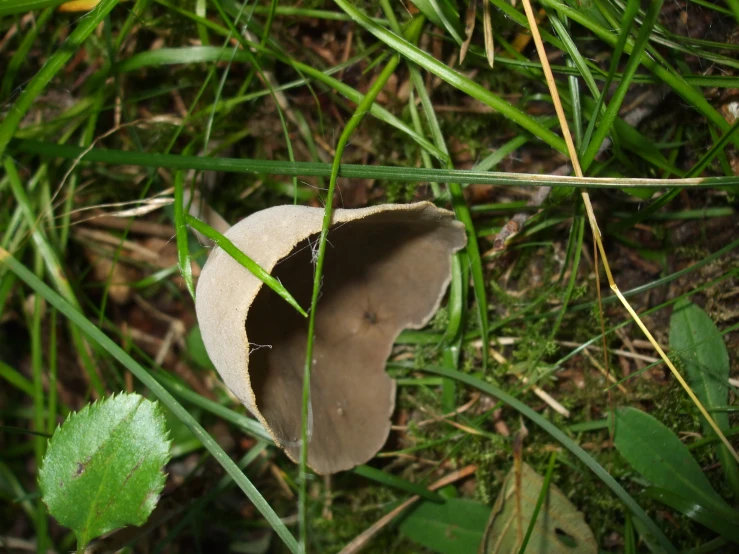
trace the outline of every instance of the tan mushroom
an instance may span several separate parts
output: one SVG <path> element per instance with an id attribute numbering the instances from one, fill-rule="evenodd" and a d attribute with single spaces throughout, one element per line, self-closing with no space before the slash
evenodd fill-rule
<path id="1" fill-rule="evenodd" d="M 464 226 L 453 218 L 452 213 L 425 202 L 407 205 L 385 205 L 361 209 L 335 209 L 328 240 L 321 293 L 316 314 L 316 331 L 311 383 L 308 465 L 322 475 L 348 469 L 371 459 L 387 440 L 395 398 L 395 382 L 385 373 L 385 364 L 397 335 L 405 328 L 422 328 L 436 311 L 450 280 L 452 254 L 466 245 Z M 300 449 L 302 386 L 307 335 L 307 320 L 219 247 L 210 256 L 197 283 L 196 310 L 205 347 L 226 385 L 261 422 L 290 458 L 297 461 Z M 298 206 L 280 206 L 254 213 L 231 228 L 226 235 L 236 246 L 283 283 L 303 307 L 309 307 L 318 237 L 322 225 L 323 209 Z"/>

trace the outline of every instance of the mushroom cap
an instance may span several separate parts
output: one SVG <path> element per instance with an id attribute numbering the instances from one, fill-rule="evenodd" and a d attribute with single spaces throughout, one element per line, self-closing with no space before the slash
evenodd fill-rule
<path id="1" fill-rule="evenodd" d="M 308 465 L 321 475 L 349 469 L 374 457 L 388 437 L 395 400 L 395 383 L 384 370 L 395 339 L 404 328 L 422 328 L 438 308 L 451 278 L 451 255 L 466 245 L 464 226 L 449 212 L 426 202 L 404 205 L 384 205 L 360 209 L 335 209 L 328 237 L 321 290 L 317 310 L 310 394 Z M 228 388 L 259 419 L 280 447 L 296 462 L 300 451 L 302 393 L 308 320 L 219 247 L 214 249 L 199 276 L 196 297 L 196 310 L 203 340 L 211 359 Z M 237 223 L 225 234 L 234 244 L 284 285 L 301 305 L 308 308 L 312 292 L 315 256 L 324 213 L 324 209 L 289 205 L 262 210 Z"/>

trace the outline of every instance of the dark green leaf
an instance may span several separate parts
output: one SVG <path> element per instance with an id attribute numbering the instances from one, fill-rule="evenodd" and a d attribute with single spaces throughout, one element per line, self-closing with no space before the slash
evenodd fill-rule
<path id="1" fill-rule="evenodd" d="M 490 513 L 490 507 L 482 504 L 468 500 L 456 499 L 448 499 L 445 504 L 437 504 L 425 501 L 419 504 L 401 523 L 399 529 L 401 533 L 410 539 L 432 550 L 443 554 L 472 553 L 476 552 L 482 539 L 486 522 Z"/>
<path id="2" fill-rule="evenodd" d="M 673 351 L 678 351 L 683 362 L 687 379 L 700 401 L 708 411 L 728 404 L 728 382 L 730 366 L 728 352 L 720 332 L 709 316 L 699 307 L 684 299 L 676 304 L 670 322 L 670 346 Z M 739 469 L 730 452 L 724 445 L 720 445 L 718 451 L 719 458 L 727 478 L 735 493 L 739 495 Z M 713 411 L 712 416 L 719 428 L 725 433 L 730 427 L 728 413 Z M 716 434 L 706 420 L 701 418 L 703 432 L 710 436 Z"/>
<path id="3" fill-rule="evenodd" d="M 52 515 L 63 525 L 74 530 L 80 545 L 87 545 L 90 540 L 110 531 L 128 525 L 140 525 L 145 522 L 156 505 L 166 478 L 162 470 L 169 458 L 170 441 L 167 436 L 164 416 L 158 405 L 136 394 L 121 394 L 87 406 L 79 412 L 71 414 L 51 439 L 40 473 L 40 485 L 44 501 Z"/>
<path id="4" fill-rule="evenodd" d="M 712 511 L 694 499 L 689 499 L 675 492 L 656 487 L 651 487 L 645 492 L 650 496 L 678 511 L 686 515 L 697 522 L 720 534 L 724 538 L 739 544 L 739 512 L 734 511 L 733 517 L 726 517 L 732 514 L 719 514 Z"/>
<path id="5" fill-rule="evenodd" d="M 687 496 L 717 512 L 731 513 L 731 509 L 713 489 L 697 463 L 687 448 L 673 432 L 650 415 L 636 409 L 627 407 L 616 411 L 615 447 L 636 471 L 656 486 L 681 495 Z"/>

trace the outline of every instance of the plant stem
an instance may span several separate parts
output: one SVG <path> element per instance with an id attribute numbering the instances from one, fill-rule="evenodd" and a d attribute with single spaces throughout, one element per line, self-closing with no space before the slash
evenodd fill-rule
<path id="1" fill-rule="evenodd" d="M 307 473 L 306 469 L 308 454 L 307 422 L 310 399 L 310 376 L 312 367 L 315 327 L 315 316 L 320 292 L 327 237 L 332 218 L 333 210 L 332 202 L 341 165 L 341 157 L 351 135 L 368 112 L 375 99 L 395 70 L 400 61 L 400 55 L 393 56 L 367 92 L 341 134 L 336 147 L 336 153 L 332 164 L 328 191 L 327 195 L 315 269 L 313 287 L 309 317 L 302 401 L 302 419 L 299 482 L 299 507 L 298 511 L 300 528 L 299 535 L 299 552 L 306 553 L 307 523 L 306 503 L 307 497 Z"/>

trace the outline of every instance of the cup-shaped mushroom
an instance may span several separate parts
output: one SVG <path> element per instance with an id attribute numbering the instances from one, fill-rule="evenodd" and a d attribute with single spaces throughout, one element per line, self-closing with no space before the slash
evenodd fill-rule
<path id="1" fill-rule="evenodd" d="M 466 245 L 465 229 L 449 211 L 424 203 L 335 210 L 329 234 L 317 312 L 310 387 L 308 465 L 319 473 L 326 474 L 349 469 L 374 457 L 388 437 L 395 400 L 395 383 L 386 373 L 385 366 L 395 339 L 404 328 L 422 328 L 437 310 L 451 277 L 451 255 Z M 275 441 L 295 461 L 300 453 L 302 391 L 307 339 L 307 319 L 220 248 L 214 249 L 199 276 L 196 297 L 196 310 L 205 347 L 226 385 L 263 424 Z M 291 205 L 271 208 L 253 214 L 235 225 L 225 234 L 234 244 L 285 286 L 303 307 L 308 308 L 312 292 L 315 256 L 324 213 L 322 209 Z"/>

